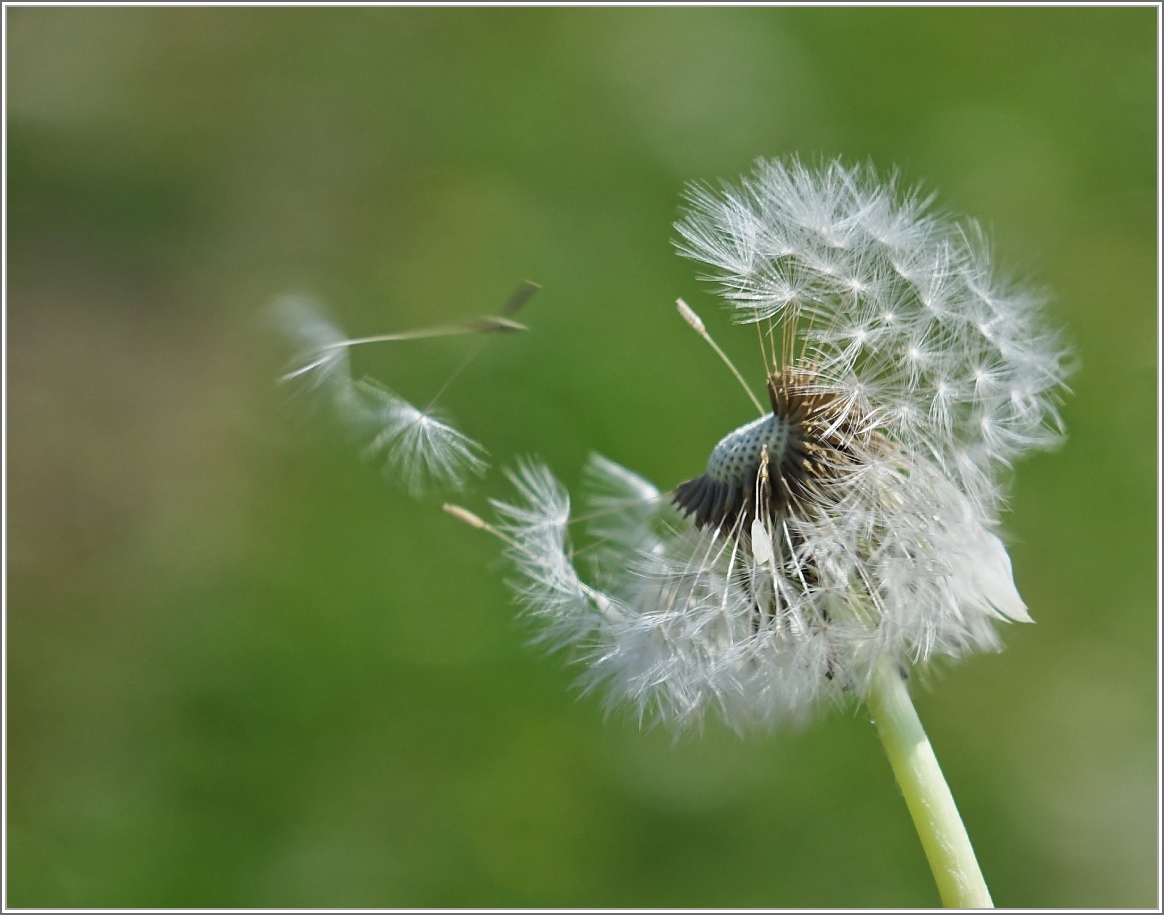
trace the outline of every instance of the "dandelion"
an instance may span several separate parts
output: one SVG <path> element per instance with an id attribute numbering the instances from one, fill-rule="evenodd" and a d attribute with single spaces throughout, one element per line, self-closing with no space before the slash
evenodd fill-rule
<path id="1" fill-rule="evenodd" d="M 482 476 L 488 467 L 485 448 L 453 426 L 437 407 L 439 399 L 475 358 L 492 335 L 526 330 L 512 317 L 540 287 L 527 281 L 512 294 L 499 315 L 482 317 L 457 324 L 349 339 L 316 301 L 302 296 L 285 296 L 275 301 L 272 311 L 275 324 L 297 347 L 290 368 L 279 378 L 282 384 L 294 384 L 321 397 L 343 423 L 366 441 L 365 455 L 385 457 L 385 470 L 417 497 L 432 488 L 461 490 L 470 476 Z M 406 341 L 469 334 L 483 338 L 471 349 L 423 410 L 372 379 L 353 380 L 349 350 L 358 345 Z"/>
<path id="2" fill-rule="evenodd" d="M 812 170 L 795 160 L 762 162 L 737 185 L 688 190 L 689 212 L 677 225 L 681 253 L 707 264 L 736 322 L 755 324 L 767 369 L 762 402 L 684 302 L 678 311 L 728 364 L 760 415 L 711 446 L 706 468 L 665 493 L 627 469 L 594 455 L 587 464 L 584 511 L 572 518 L 570 497 L 546 466 L 530 460 L 509 473 L 519 499 L 494 502 L 498 523 L 473 522 L 502 538 L 518 572 L 517 595 L 547 646 L 567 649 L 582 664 L 584 689 L 605 688 L 609 707 L 628 705 L 640 719 L 681 728 L 699 725 L 710 711 L 738 731 L 809 719 L 823 708 L 863 701 L 873 714 L 948 905 L 991 904 L 964 829 L 909 699 L 902 676 L 935 660 L 1000 648 L 999 625 L 1032 620 L 1013 582 L 1010 560 L 998 532 L 1008 469 L 1021 453 L 1053 445 L 1063 433 L 1057 407 L 1067 369 L 1062 342 L 1040 322 L 1041 299 L 996 277 L 983 235 L 974 224 L 937 215 L 923 196 L 879 180 L 872 169 L 831 162 Z"/>

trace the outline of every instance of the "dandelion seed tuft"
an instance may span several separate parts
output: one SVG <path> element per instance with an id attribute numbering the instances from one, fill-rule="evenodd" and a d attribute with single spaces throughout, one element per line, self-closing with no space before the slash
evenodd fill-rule
<path id="1" fill-rule="evenodd" d="M 279 380 L 320 396 L 347 429 L 365 441 L 364 455 L 385 459 L 385 472 L 417 497 L 433 489 L 462 490 L 470 478 L 482 476 L 488 467 L 486 451 L 481 445 L 455 428 L 435 405 L 440 396 L 480 349 L 470 352 L 425 409 L 421 409 L 372 379 L 354 380 L 351 371 L 350 349 L 362 344 L 395 342 L 461 334 L 492 335 L 525 331 L 525 326 L 512 319 L 512 315 L 538 288 L 527 281 L 511 298 L 503 315 L 482 317 L 458 324 L 359 338 L 348 338 L 317 302 L 306 297 L 284 296 L 272 305 L 273 321 L 297 347 L 291 365 Z"/>
<path id="2" fill-rule="evenodd" d="M 269 311 L 270 322 L 294 345 L 295 351 L 287 370 L 279 377 L 280 384 L 294 384 L 307 391 L 325 394 L 335 407 L 341 410 L 348 409 L 352 381 L 349 355 L 343 333 L 321 304 L 308 296 L 287 295 L 276 298 Z"/>
<path id="3" fill-rule="evenodd" d="M 355 386 L 362 401 L 363 422 L 376 432 L 364 452 L 370 457 L 384 456 L 386 472 L 400 480 L 412 495 L 418 497 L 433 489 L 462 489 L 469 475 L 482 476 L 488 467 L 484 448 L 441 418 L 433 409 L 421 410 L 381 385 L 368 381 L 361 381 Z"/>

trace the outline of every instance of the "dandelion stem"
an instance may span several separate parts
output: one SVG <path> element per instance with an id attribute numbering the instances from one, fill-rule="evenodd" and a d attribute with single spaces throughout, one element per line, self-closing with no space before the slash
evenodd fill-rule
<path id="1" fill-rule="evenodd" d="M 945 908 L 992 908 L 993 904 L 956 805 L 896 664 L 883 658 L 875 669 L 867 704 L 924 848 Z"/>

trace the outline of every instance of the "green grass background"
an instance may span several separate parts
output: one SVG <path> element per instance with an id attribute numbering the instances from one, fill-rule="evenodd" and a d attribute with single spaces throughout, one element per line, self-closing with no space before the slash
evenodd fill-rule
<path id="1" fill-rule="evenodd" d="M 290 411 L 273 382 L 285 356 L 258 316 L 273 294 L 302 289 L 323 298 L 353 334 L 398 329 L 490 312 L 524 276 L 545 286 L 524 313 L 533 333 L 497 340 L 446 397 L 459 426 L 488 445 L 500 465 L 537 452 L 570 483 L 595 449 L 669 487 L 700 469 L 712 444 L 751 413 L 729 375 L 672 310 L 683 295 L 749 370 L 757 367 L 752 331 L 732 326 L 671 244 L 684 182 L 737 177 L 761 154 L 865 158 L 939 191 L 942 205 L 980 218 L 994 235 L 1000 263 L 1052 291 L 1051 320 L 1067 327 L 1081 361 L 1065 411 L 1071 437 L 1061 450 L 1020 464 L 1007 529 L 1018 583 L 1039 624 L 1008 630 L 1004 654 L 972 658 L 918 692 L 917 703 L 960 805 L 997 904 L 1009 906 L 1153 906 L 1157 904 L 1156 457 L 1156 11 L 1152 9 L 299 9 L 8 9 L 8 904 L 18 906 L 919 906 L 939 903 L 917 838 L 865 713 L 833 714 L 805 730 L 739 738 L 717 726 L 677 742 L 575 697 L 571 670 L 524 647 L 492 541 L 388 485 L 323 418 Z M 358 366 L 416 400 L 432 392 L 464 350 L 455 339 L 358 354 Z M 477 509 L 506 486 L 496 472 L 464 501 Z"/>

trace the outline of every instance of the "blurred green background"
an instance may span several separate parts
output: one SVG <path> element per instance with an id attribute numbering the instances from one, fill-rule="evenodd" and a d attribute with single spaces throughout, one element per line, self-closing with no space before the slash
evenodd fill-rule
<path id="1" fill-rule="evenodd" d="M 755 364 L 753 332 L 731 326 L 671 244 L 684 182 L 737 177 L 761 154 L 867 158 L 940 192 L 940 204 L 984 221 L 1004 265 L 1052 290 L 1051 320 L 1068 328 L 1079 355 L 1064 449 L 1020 464 L 1007 526 L 1018 583 L 1039 625 L 1008 630 L 1004 654 L 972 658 L 918 693 L 918 703 L 1000 906 L 1155 906 L 1156 902 L 1156 9 L 8 9 L 8 904 L 16 906 L 915 906 L 939 904 L 922 852 L 866 714 L 834 714 L 803 731 L 740 739 L 716 725 L 677 742 L 576 698 L 571 670 L 524 647 L 493 542 L 390 486 L 324 418 L 289 409 L 274 381 L 286 355 L 259 317 L 275 293 L 318 294 L 352 333 L 382 332 L 491 312 L 524 276 L 545 286 L 523 314 L 533 333 L 497 340 L 445 398 L 460 427 L 489 446 L 498 465 L 538 452 L 571 484 L 593 448 L 669 487 L 702 467 L 711 443 L 751 414 L 730 376 L 672 311 L 675 296 L 687 297 L 730 351 Z M 358 354 L 357 365 L 415 400 L 434 392 L 465 347 L 453 339 Z M 496 472 L 465 504 L 507 491 Z"/>

